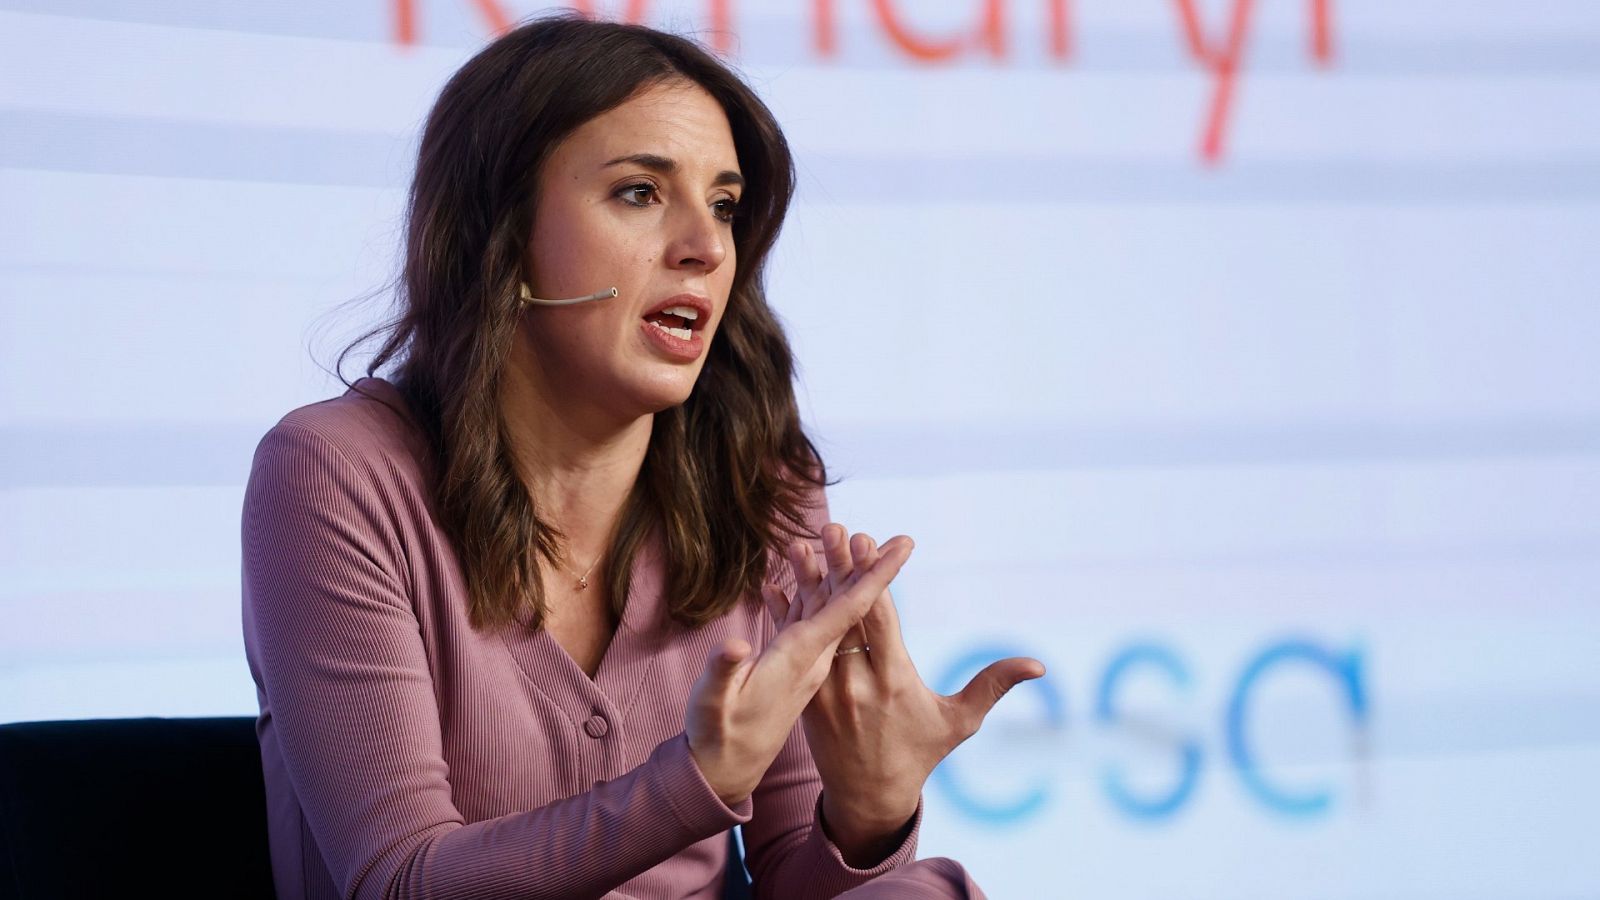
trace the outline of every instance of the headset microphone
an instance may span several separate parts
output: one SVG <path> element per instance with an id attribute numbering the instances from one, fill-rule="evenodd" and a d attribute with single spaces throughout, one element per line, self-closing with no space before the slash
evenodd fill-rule
<path id="1" fill-rule="evenodd" d="M 533 297 L 526 282 L 519 282 L 519 297 L 524 304 L 532 304 L 548 306 L 564 306 L 617 297 L 620 291 L 615 287 L 590 295 L 574 298 L 552 300 Z"/>

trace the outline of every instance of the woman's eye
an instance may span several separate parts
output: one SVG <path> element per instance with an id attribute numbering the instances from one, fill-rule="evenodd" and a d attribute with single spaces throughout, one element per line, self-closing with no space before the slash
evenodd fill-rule
<path id="1" fill-rule="evenodd" d="M 650 199 L 655 195 L 655 186 L 647 183 L 636 183 L 624 187 L 618 190 L 616 195 L 631 205 L 643 207 L 650 205 Z"/>
<path id="2" fill-rule="evenodd" d="M 739 211 L 739 202 L 730 198 L 725 198 L 713 204 L 713 208 L 718 219 L 726 223 L 732 223 L 737 216 Z"/>

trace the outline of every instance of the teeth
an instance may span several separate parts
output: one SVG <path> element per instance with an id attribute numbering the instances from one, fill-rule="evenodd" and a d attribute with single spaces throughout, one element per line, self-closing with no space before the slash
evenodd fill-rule
<path id="1" fill-rule="evenodd" d="M 651 321 L 652 326 L 679 339 L 686 341 L 692 339 L 692 330 L 685 328 L 670 328 Z"/>
<path id="2" fill-rule="evenodd" d="M 682 306 L 672 307 L 662 310 L 662 313 L 681 317 L 688 321 L 696 321 L 698 317 L 698 311 L 692 307 Z"/>

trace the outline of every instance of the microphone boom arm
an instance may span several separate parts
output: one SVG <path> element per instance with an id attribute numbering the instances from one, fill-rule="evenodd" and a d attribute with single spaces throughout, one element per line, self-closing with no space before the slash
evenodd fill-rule
<path id="1" fill-rule="evenodd" d="M 562 299 L 545 299 L 533 297 L 526 282 L 519 282 L 519 297 L 524 304 L 532 304 L 548 306 L 565 306 L 612 298 L 618 296 L 619 292 L 617 288 L 613 287 L 590 295 L 574 298 Z"/>

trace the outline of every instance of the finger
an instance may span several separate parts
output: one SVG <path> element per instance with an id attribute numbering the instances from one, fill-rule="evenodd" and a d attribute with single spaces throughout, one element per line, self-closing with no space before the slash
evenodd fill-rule
<path id="1" fill-rule="evenodd" d="M 859 569 L 863 570 L 870 565 L 870 556 L 875 548 L 875 543 L 870 536 L 864 533 L 856 533 L 850 537 L 848 548 L 850 553 L 851 567 L 852 571 Z"/>
<path id="2" fill-rule="evenodd" d="M 808 621 L 814 623 L 816 639 L 829 648 L 836 647 L 850 627 L 858 623 L 872 603 L 887 587 L 910 556 L 914 545 L 909 537 L 897 536 L 885 544 L 876 563 L 869 570 L 859 573 L 843 593 L 832 598 L 822 610 Z"/>
<path id="3" fill-rule="evenodd" d="M 802 603 L 809 590 L 803 575 L 804 565 L 803 543 L 798 540 L 791 540 L 785 548 L 785 556 L 795 580 L 795 599 L 796 603 Z"/>
<path id="4" fill-rule="evenodd" d="M 724 692 L 735 690 L 742 684 L 746 660 L 751 657 L 752 647 L 748 642 L 738 638 L 732 638 L 723 642 L 710 656 L 707 662 L 705 673 L 715 691 Z"/>
<path id="5" fill-rule="evenodd" d="M 791 604 L 781 588 L 772 584 L 764 584 L 761 588 L 761 596 L 776 630 L 780 630 L 788 623 Z"/>
<path id="6" fill-rule="evenodd" d="M 1041 677 L 1045 674 L 1045 667 L 1040 661 L 1026 657 L 1014 657 L 997 661 L 984 668 L 957 694 L 952 697 L 962 718 L 963 739 L 976 732 L 984 719 L 1000 698 L 1020 682 Z"/>
<path id="7" fill-rule="evenodd" d="M 880 671 L 890 671 L 889 666 L 910 665 L 914 668 L 903 639 L 896 607 L 890 590 L 885 590 L 869 608 L 858 627 L 862 642 L 871 647 L 875 665 L 886 667 Z M 870 566 L 878 558 L 879 550 L 868 536 L 866 563 Z"/>
<path id="8" fill-rule="evenodd" d="M 842 592 L 847 586 L 847 582 L 854 569 L 847 533 L 843 526 L 836 523 L 830 523 L 823 528 L 823 541 L 827 578 L 830 596 Z"/>
<path id="9" fill-rule="evenodd" d="M 872 567 L 879 557 L 876 545 L 871 537 L 862 532 L 852 536 L 849 543 L 852 561 L 852 572 L 864 572 Z M 850 647 L 865 646 L 875 653 L 876 649 L 863 623 L 858 623 L 850 628 L 840 645 Z M 870 652 L 862 655 L 862 662 L 874 667 L 883 660 L 875 658 Z M 875 609 L 887 592 L 871 607 Z"/>
<path id="10" fill-rule="evenodd" d="M 822 563 L 811 544 L 802 542 L 800 551 L 801 561 L 801 568 L 799 576 L 809 588 L 804 607 L 797 617 L 804 618 L 813 615 L 826 604 L 831 592 Z"/>
<path id="11" fill-rule="evenodd" d="M 815 567 L 811 560 L 811 551 L 809 541 L 795 540 L 789 544 L 787 556 L 796 584 L 796 594 L 790 609 L 790 620 L 797 620 L 808 615 L 823 604 L 826 598 L 826 590 L 821 585 L 821 577 L 814 572 Z"/>
<path id="12" fill-rule="evenodd" d="M 814 546 L 810 541 L 799 542 L 802 569 L 806 583 L 813 590 L 821 590 L 824 586 L 825 572 Z"/>
<path id="13" fill-rule="evenodd" d="M 803 597 L 816 589 L 818 578 L 809 574 L 812 567 L 810 563 L 811 547 L 810 542 L 796 539 L 790 542 L 786 551 L 786 557 L 796 580 L 797 597 Z"/>

